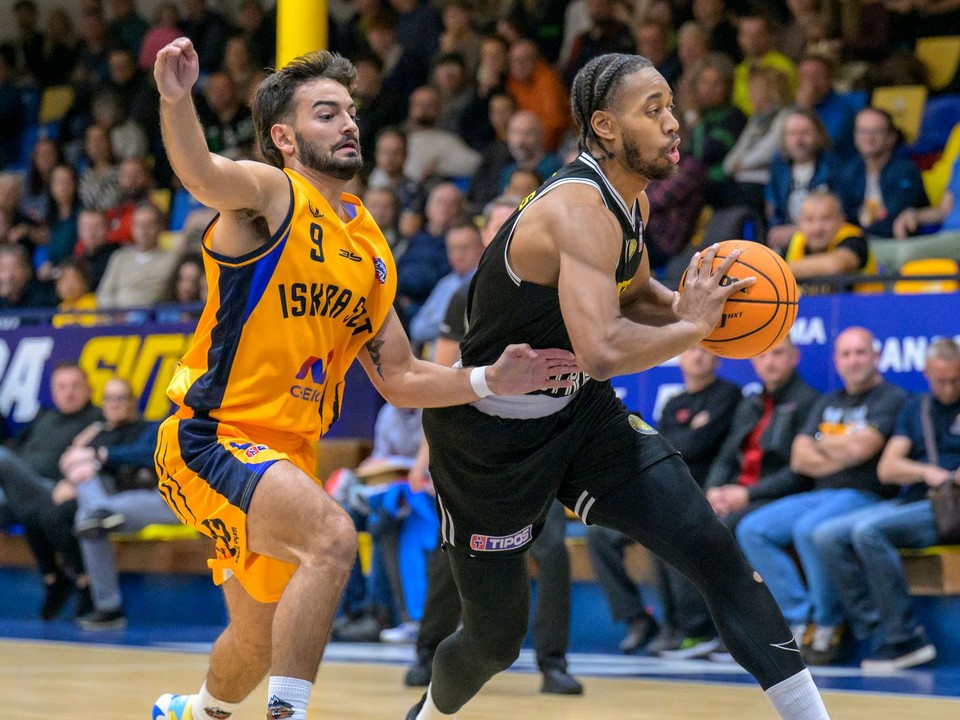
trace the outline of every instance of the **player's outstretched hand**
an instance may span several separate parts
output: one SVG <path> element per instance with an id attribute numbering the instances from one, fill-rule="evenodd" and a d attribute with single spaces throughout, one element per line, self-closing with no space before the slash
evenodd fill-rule
<path id="1" fill-rule="evenodd" d="M 735 250 L 723 259 L 716 268 L 712 267 L 718 250 L 718 245 L 714 244 L 702 253 L 696 253 L 691 260 L 685 273 L 684 283 L 675 308 L 678 317 L 699 326 L 704 337 L 711 333 L 720 321 L 725 301 L 733 294 L 756 283 L 756 278 L 752 276 L 734 280 L 727 275 L 728 271 L 740 256 L 740 250 Z"/>
<path id="2" fill-rule="evenodd" d="M 497 361 L 486 369 L 486 379 L 489 387 L 496 395 L 520 395 L 540 389 L 572 388 L 574 381 L 567 376 L 579 372 L 580 368 L 573 353 L 560 349 L 533 349 L 527 344 L 508 345 Z"/>
<path id="3" fill-rule="evenodd" d="M 174 40 L 158 51 L 154 66 L 154 75 L 161 98 L 167 102 L 174 103 L 189 95 L 199 76 L 199 59 L 190 39 L 183 36 Z"/>

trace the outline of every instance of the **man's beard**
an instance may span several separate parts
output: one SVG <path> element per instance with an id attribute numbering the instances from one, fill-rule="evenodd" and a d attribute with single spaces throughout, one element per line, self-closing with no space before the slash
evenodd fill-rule
<path id="1" fill-rule="evenodd" d="M 643 158 L 642 153 L 637 143 L 628 136 L 624 136 L 621 163 L 629 170 L 650 180 L 661 180 L 673 177 L 678 171 L 678 166 L 668 161 L 664 164 L 659 163 L 655 160 L 648 160 Z"/>
<path id="2" fill-rule="evenodd" d="M 307 142 L 299 133 L 295 132 L 295 138 L 299 152 L 300 162 L 305 166 L 320 173 L 325 174 L 340 180 L 351 180 L 363 166 L 363 162 L 358 143 L 357 155 L 352 157 L 340 158 L 333 155 L 333 151 L 325 153 L 321 150 L 319 144 Z"/>

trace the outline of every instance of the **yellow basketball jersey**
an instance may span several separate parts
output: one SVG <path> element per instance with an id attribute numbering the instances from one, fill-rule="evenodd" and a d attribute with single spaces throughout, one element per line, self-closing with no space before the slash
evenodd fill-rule
<path id="1" fill-rule="evenodd" d="M 259 427 L 281 438 L 291 432 L 312 443 L 340 416 L 345 373 L 364 344 L 379 330 L 395 298 L 396 272 L 390 249 L 378 226 L 357 198 L 344 192 L 340 202 L 353 218 L 345 224 L 323 196 L 298 172 L 285 169 L 290 182 L 291 208 L 283 225 L 260 249 L 235 259 L 215 253 L 209 245 L 216 218 L 203 234 L 203 250 L 208 297 L 191 346 L 179 363 L 168 389 L 168 396 L 180 407 L 179 416 L 205 417 L 243 427 Z"/>

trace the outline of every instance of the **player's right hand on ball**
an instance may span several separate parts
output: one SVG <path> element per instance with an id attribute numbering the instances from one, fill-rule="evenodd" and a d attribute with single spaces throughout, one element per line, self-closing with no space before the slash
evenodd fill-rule
<path id="1" fill-rule="evenodd" d="M 167 102 L 174 103 L 189 95 L 199 76 L 199 59 L 190 39 L 183 37 L 174 40 L 160 50 L 157 54 L 154 66 L 154 75 L 161 98 Z"/>
<path id="2" fill-rule="evenodd" d="M 756 283 L 756 278 L 752 276 L 731 281 L 727 273 L 740 255 L 740 251 L 736 250 L 726 257 L 714 269 L 714 261 L 719 247 L 715 243 L 705 251 L 696 253 L 691 259 L 685 272 L 676 309 L 678 317 L 699 327 L 701 331 L 701 337 L 708 336 L 720 322 L 724 304 L 731 295 Z"/>

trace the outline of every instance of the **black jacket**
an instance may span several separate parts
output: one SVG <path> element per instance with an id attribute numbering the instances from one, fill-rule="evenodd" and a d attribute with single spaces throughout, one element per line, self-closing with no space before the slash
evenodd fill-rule
<path id="1" fill-rule="evenodd" d="M 807 385 L 795 371 L 793 377 L 773 395 L 774 407 L 773 414 L 759 441 L 763 452 L 758 483 L 748 489 L 750 501 L 779 498 L 791 494 L 811 489 L 810 480 L 793 472 L 790 468 L 790 456 L 792 444 L 820 393 Z M 736 409 L 731 430 L 710 469 L 706 483 L 707 488 L 738 483 L 742 467 L 742 445 L 761 418 L 763 410 L 763 393 L 742 398 Z"/>

